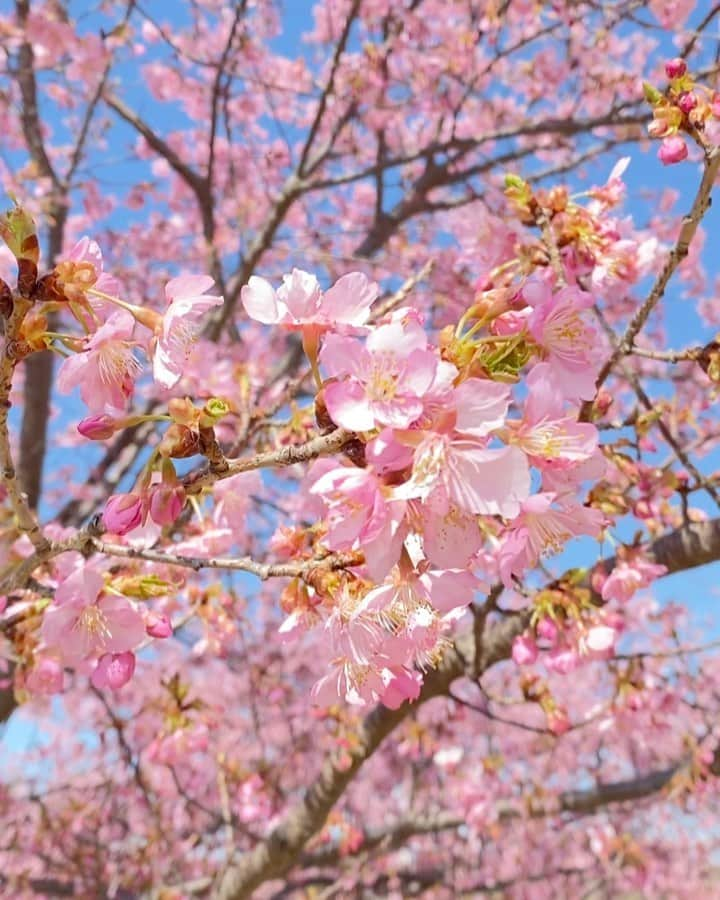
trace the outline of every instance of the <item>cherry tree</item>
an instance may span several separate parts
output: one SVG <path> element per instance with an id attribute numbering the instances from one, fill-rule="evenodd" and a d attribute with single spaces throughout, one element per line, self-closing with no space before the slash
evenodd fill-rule
<path id="1" fill-rule="evenodd" d="M 0 886 L 12 897 L 407 897 L 710 896 L 718 842 L 716 818 L 720 769 L 720 645 L 706 619 L 720 547 L 717 392 L 720 356 L 710 200 L 720 167 L 720 92 L 716 93 L 719 5 L 682 0 L 529 3 L 524 0 L 320 0 L 316 4 L 203 0 L 170 5 L 110 0 L 92 6 L 63 0 L 17 0 L 0 15 L 4 138 L 0 169 L 7 210 L 0 220 L 0 307 L 4 333 L 0 363 L 0 719 L 5 723 L 0 788 Z"/>

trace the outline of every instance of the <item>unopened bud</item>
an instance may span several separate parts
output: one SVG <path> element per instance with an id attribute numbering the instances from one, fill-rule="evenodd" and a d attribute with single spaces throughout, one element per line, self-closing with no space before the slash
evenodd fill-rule
<path id="1" fill-rule="evenodd" d="M 681 77 L 687 73 L 687 65 L 684 59 L 677 57 L 671 60 L 670 60 L 665 63 L 665 71 L 668 78 L 673 79 Z"/>
<path id="2" fill-rule="evenodd" d="M 104 414 L 97 414 L 84 418 L 77 426 L 77 430 L 82 436 L 92 440 L 104 440 L 108 439 L 114 435 L 117 428 L 117 423 L 111 416 Z"/>
<path id="3" fill-rule="evenodd" d="M 157 639 L 164 639 L 172 636 L 173 630 L 169 617 L 165 614 L 161 613 L 149 612 L 146 617 L 146 633 L 150 636 Z"/>
<path id="4" fill-rule="evenodd" d="M 196 427 L 202 411 L 195 408 L 191 400 L 187 398 L 172 398 L 168 404 L 168 411 L 173 421 L 177 424 L 192 427 Z"/>
<path id="5" fill-rule="evenodd" d="M 681 111 L 687 115 L 697 107 L 698 101 L 696 95 L 691 92 L 684 92 L 678 99 L 677 104 Z"/>
<path id="6" fill-rule="evenodd" d="M 150 516 L 157 525 L 169 525 L 176 521 L 185 504 L 185 491 L 182 485 L 178 484 L 172 486 L 161 484 L 152 487 L 150 492 L 149 507 Z"/>
<path id="7" fill-rule="evenodd" d="M 136 493 L 112 495 L 108 500 L 102 517 L 105 528 L 108 532 L 118 535 L 125 535 L 142 524 L 144 508 L 143 499 Z"/>

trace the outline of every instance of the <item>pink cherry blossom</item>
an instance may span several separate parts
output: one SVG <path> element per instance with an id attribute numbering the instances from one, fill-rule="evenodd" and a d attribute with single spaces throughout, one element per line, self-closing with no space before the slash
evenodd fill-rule
<path id="1" fill-rule="evenodd" d="M 173 632 L 172 624 L 169 617 L 165 613 L 147 612 L 145 619 L 145 628 L 148 635 L 157 639 L 164 639 L 172 636 Z"/>
<path id="2" fill-rule="evenodd" d="M 620 560 L 606 578 L 599 574 L 599 587 L 603 600 L 608 601 L 612 599 L 622 602 L 627 602 L 638 589 L 649 586 L 654 580 L 667 572 L 667 568 L 663 565 L 653 563 L 636 554 L 629 558 Z M 598 584 L 598 579 L 594 579 L 594 583 Z"/>
<path id="3" fill-rule="evenodd" d="M 282 286 L 275 292 L 269 282 L 257 276 L 252 276 L 241 292 L 242 303 L 250 317 L 264 324 L 277 324 L 296 328 L 314 326 L 322 331 L 339 326 L 361 326 L 366 323 L 372 304 L 378 296 L 378 287 L 359 272 L 348 273 L 337 280 L 333 286 L 323 293 L 315 276 L 300 269 L 293 269 L 291 273 L 284 276 Z"/>
<path id="4" fill-rule="evenodd" d="M 125 597 L 101 593 L 105 582 L 100 574 L 91 570 L 80 570 L 62 582 L 56 590 L 55 601 L 45 612 L 41 628 L 42 637 L 47 647 L 60 655 L 67 665 L 76 665 L 86 658 L 105 653 L 121 653 L 135 648 L 142 640 L 145 634 L 145 627 L 142 617 Z"/>
<path id="5" fill-rule="evenodd" d="M 77 430 L 82 436 L 92 440 L 104 440 L 108 439 L 114 435 L 119 425 L 116 419 L 106 414 L 96 414 L 85 418 L 78 423 Z"/>
<path id="6" fill-rule="evenodd" d="M 180 379 L 192 346 L 199 334 L 202 316 L 210 309 L 223 304 L 223 297 L 206 293 L 214 284 L 213 279 L 208 276 L 196 276 L 188 275 L 175 278 L 168 282 L 164 290 L 168 304 L 161 321 L 155 328 L 155 337 L 152 345 L 153 367 L 153 377 L 158 384 L 166 388 L 173 388 Z"/>
<path id="7" fill-rule="evenodd" d="M 365 431 L 385 425 L 397 428 L 405 428 L 411 425 L 423 411 L 423 397 L 432 386 L 437 370 L 437 356 L 427 348 L 427 339 L 423 330 L 411 323 L 407 328 L 397 321 L 376 328 L 367 338 L 364 347 L 357 339 L 331 334 L 325 339 L 320 355 L 320 360 L 330 376 L 341 380 L 330 382 L 325 389 L 325 402 L 329 413 L 335 423 L 350 430 Z"/>
<path id="8" fill-rule="evenodd" d="M 422 684 L 422 677 L 419 672 L 408 670 L 404 668 L 383 669 L 381 675 L 384 688 L 380 696 L 380 702 L 385 706 L 391 709 L 398 709 L 406 700 L 412 702 L 419 697 Z"/>
<path id="9" fill-rule="evenodd" d="M 515 663 L 520 666 L 532 664 L 537 660 L 538 654 L 538 649 L 537 645 L 531 636 L 526 635 L 522 635 L 515 638 L 512 645 L 512 658 Z"/>
<path id="10" fill-rule="evenodd" d="M 102 414 L 109 408 L 116 412 L 124 412 L 133 393 L 135 380 L 141 372 L 141 365 L 134 355 L 135 342 L 132 337 L 135 322 L 131 314 L 124 310 L 116 310 L 108 319 L 87 341 L 84 350 L 65 359 L 58 372 L 57 384 L 60 391 L 66 394 L 79 385 L 81 396 L 91 413 Z"/>
<path id="11" fill-rule="evenodd" d="M 502 580 L 508 587 L 512 586 L 512 575 L 522 575 L 526 569 L 534 565 L 540 557 L 546 554 L 559 552 L 573 536 L 584 534 L 596 536 L 604 524 L 604 516 L 599 510 L 577 505 L 567 505 L 558 509 L 553 507 L 556 497 L 554 493 L 547 492 L 533 495 L 523 503 L 521 513 L 508 531 L 498 555 Z"/>
<path id="12" fill-rule="evenodd" d="M 547 285 L 539 282 L 531 282 L 523 288 L 522 296 L 533 309 L 528 321 L 528 327 L 532 335 L 544 351 L 548 368 L 547 377 L 551 378 L 555 391 L 560 395 L 572 399 L 593 399 L 595 392 L 595 379 L 602 358 L 603 346 L 599 333 L 588 320 L 586 311 L 593 301 L 592 296 L 575 288 L 567 287 L 554 294 Z"/>
<path id="13" fill-rule="evenodd" d="M 85 235 L 75 244 L 67 255 L 59 260 L 55 268 L 59 284 L 67 298 L 74 301 L 89 301 L 96 311 L 109 312 L 112 308 L 109 303 L 87 293 L 91 289 L 116 297 L 120 286 L 114 277 L 103 271 L 103 259 L 100 247 L 96 241 Z"/>
<path id="14" fill-rule="evenodd" d="M 157 525 L 169 525 L 176 521 L 182 511 L 185 504 L 185 490 L 181 484 L 177 483 L 173 485 L 164 483 L 160 483 L 151 487 L 148 495 L 147 506 L 150 517 Z"/>
<path id="15" fill-rule="evenodd" d="M 328 533 L 327 542 L 330 549 L 339 550 L 361 548 L 364 553 L 368 570 L 375 580 L 382 579 L 399 557 L 405 533 L 404 520 L 406 503 L 394 497 L 392 490 L 383 486 L 372 471 L 337 467 L 318 477 L 309 493 L 322 497 L 327 509 Z"/>

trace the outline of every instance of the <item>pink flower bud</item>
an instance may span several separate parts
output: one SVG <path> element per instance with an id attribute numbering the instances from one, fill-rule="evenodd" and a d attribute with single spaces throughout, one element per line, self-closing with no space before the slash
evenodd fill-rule
<path id="1" fill-rule="evenodd" d="M 165 484 L 159 484 L 150 489 L 149 508 L 150 516 L 157 525 L 168 525 L 173 523 L 181 513 L 185 503 L 185 491 L 182 485 L 177 484 L 173 486 Z"/>
<path id="2" fill-rule="evenodd" d="M 45 658 L 37 661 L 27 675 L 25 685 L 32 694 L 54 694 L 62 691 L 64 678 L 63 667 L 57 660 L 50 658 Z"/>
<path id="3" fill-rule="evenodd" d="M 109 498 L 102 516 L 105 529 L 112 534 L 124 535 L 141 525 L 143 518 L 143 499 L 138 495 L 133 493 L 113 495 Z"/>
<path id="4" fill-rule="evenodd" d="M 537 636 L 554 644 L 558 636 L 558 628 L 551 618 L 546 616 L 538 622 L 536 629 Z"/>
<path id="5" fill-rule="evenodd" d="M 547 726 L 552 733 L 557 736 L 564 734 L 569 730 L 570 726 L 569 718 L 566 710 L 561 707 L 557 707 L 547 713 Z"/>
<path id="6" fill-rule="evenodd" d="M 130 650 L 121 653 L 111 654 L 105 654 L 101 656 L 91 677 L 92 684 L 98 689 L 108 687 L 115 691 L 128 683 L 134 674 L 135 666 L 135 656 Z"/>
<path id="7" fill-rule="evenodd" d="M 687 72 L 687 63 L 681 58 L 677 57 L 671 60 L 670 60 L 665 63 L 665 71 L 666 75 L 669 79 L 673 79 L 681 77 Z"/>
<path id="8" fill-rule="evenodd" d="M 537 660 L 538 654 L 538 648 L 533 638 L 526 635 L 521 635 L 514 639 L 512 647 L 512 659 L 519 666 L 532 664 Z"/>
<path id="9" fill-rule="evenodd" d="M 149 636 L 159 639 L 163 639 L 172 636 L 173 630 L 169 617 L 165 614 L 159 613 L 149 612 L 146 617 L 146 631 Z"/>
<path id="10" fill-rule="evenodd" d="M 684 92 L 678 99 L 677 104 L 684 114 L 688 114 L 697 107 L 698 103 L 696 95 L 691 92 Z"/>
<path id="11" fill-rule="evenodd" d="M 684 139 L 679 135 L 665 137 L 658 152 L 658 157 L 664 165 L 669 165 L 677 163 L 688 157 L 688 150 Z"/>
<path id="12" fill-rule="evenodd" d="M 105 440 L 113 436 L 116 430 L 116 423 L 113 418 L 105 414 L 97 414 L 84 418 L 77 426 L 77 430 L 82 436 L 92 440 Z"/>

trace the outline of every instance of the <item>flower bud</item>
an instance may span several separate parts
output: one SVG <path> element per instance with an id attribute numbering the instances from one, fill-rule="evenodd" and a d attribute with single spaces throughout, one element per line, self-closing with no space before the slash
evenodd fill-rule
<path id="1" fill-rule="evenodd" d="M 670 60 L 665 63 L 665 73 L 669 79 L 673 79 L 681 77 L 687 72 L 687 65 L 684 59 L 677 57 L 671 60 Z"/>
<path id="2" fill-rule="evenodd" d="M 173 635 L 173 629 L 169 617 L 165 614 L 161 613 L 149 612 L 146 617 L 146 631 L 149 636 L 158 639 L 164 639 Z"/>
<path id="3" fill-rule="evenodd" d="M 113 436 L 116 430 L 117 424 L 115 420 L 110 416 L 105 414 L 97 414 L 84 418 L 77 426 L 77 430 L 82 436 L 92 440 L 106 440 Z"/>
<path id="4" fill-rule="evenodd" d="M 143 499 L 138 495 L 133 493 L 113 495 L 109 498 L 102 516 L 104 526 L 108 532 L 121 536 L 126 534 L 141 525 L 143 518 Z"/>
<path id="5" fill-rule="evenodd" d="M 181 484 L 169 485 L 162 483 L 152 487 L 150 491 L 149 506 L 150 516 L 157 525 L 168 525 L 173 523 L 181 513 L 185 503 L 185 490 Z"/>
<path id="6" fill-rule="evenodd" d="M 696 95 L 691 92 L 684 92 L 678 99 L 677 104 L 684 114 L 688 114 L 697 107 L 698 103 Z"/>
<path id="7" fill-rule="evenodd" d="M 105 654 L 99 659 L 96 667 L 91 676 L 92 685 L 98 689 L 108 687 L 115 691 L 128 683 L 134 674 L 135 666 L 135 655 L 130 650 L 121 653 L 111 654 Z"/>
<path id="8" fill-rule="evenodd" d="M 679 135 L 665 137 L 658 152 L 658 157 L 664 165 L 669 165 L 677 163 L 688 157 L 688 150 L 684 139 Z"/>
<path id="9" fill-rule="evenodd" d="M 558 637 L 558 628 L 554 621 L 549 617 L 545 615 L 538 623 L 536 627 L 537 636 L 554 644 Z"/>

